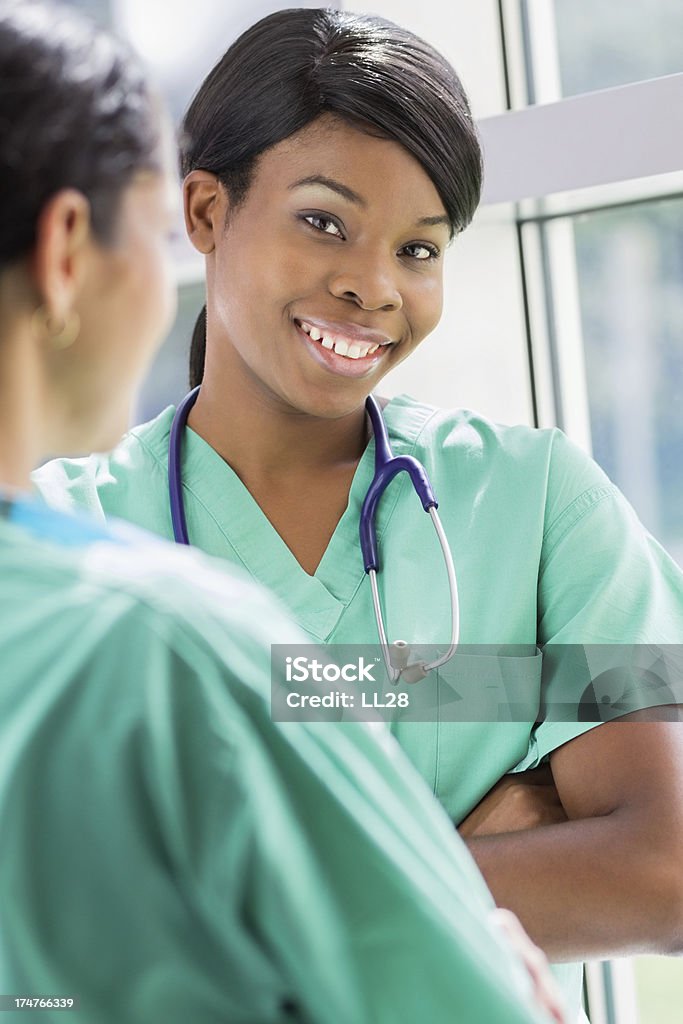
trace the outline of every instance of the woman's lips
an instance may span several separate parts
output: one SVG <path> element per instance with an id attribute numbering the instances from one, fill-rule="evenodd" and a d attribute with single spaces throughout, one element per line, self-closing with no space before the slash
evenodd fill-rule
<path id="1" fill-rule="evenodd" d="M 368 350 L 393 343 L 393 338 L 379 331 L 351 322 L 343 323 L 339 322 L 297 317 L 294 322 L 316 341 L 321 341 L 324 347 L 335 348 L 336 354 L 357 356 L 369 354 Z M 356 349 L 355 353 L 350 353 L 348 349 Z"/>
<path id="2" fill-rule="evenodd" d="M 299 322 L 295 320 L 294 325 L 298 335 L 302 339 L 310 353 L 320 365 L 339 375 L 358 378 L 371 373 L 379 362 L 385 357 L 388 345 L 380 346 L 373 351 L 355 358 L 337 353 L 334 349 L 324 347 L 321 340 L 315 340 L 301 327 Z"/>

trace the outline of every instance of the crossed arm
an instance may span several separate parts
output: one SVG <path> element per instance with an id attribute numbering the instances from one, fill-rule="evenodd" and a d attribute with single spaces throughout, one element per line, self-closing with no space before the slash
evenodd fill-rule
<path id="1" fill-rule="evenodd" d="M 645 953 L 683 954 L 683 722 L 679 722 L 679 708 L 667 709 L 672 721 L 662 721 L 663 708 L 650 712 L 637 712 L 597 727 L 552 752 L 549 769 L 505 777 L 458 827 L 499 905 L 513 910 L 531 937 L 554 962 Z"/>

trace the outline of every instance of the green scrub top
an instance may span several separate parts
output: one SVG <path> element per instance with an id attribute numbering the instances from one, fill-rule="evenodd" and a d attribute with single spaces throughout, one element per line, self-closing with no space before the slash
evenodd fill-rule
<path id="1" fill-rule="evenodd" d="M 558 431 L 499 425 L 471 412 L 440 410 L 402 395 L 386 404 L 384 415 L 394 453 L 414 455 L 425 465 L 439 502 L 439 513 L 454 556 L 460 594 L 461 644 L 500 647 L 492 669 L 506 677 L 521 679 L 526 691 L 547 697 L 542 656 L 518 658 L 512 645 L 679 643 L 683 640 L 683 574 L 637 519 L 631 507 L 598 466 Z M 189 537 L 200 548 L 246 570 L 273 591 L 312 641 L 345 644 L 378 643 L 369 581 L 364 572 L 358 541 L 359 510 L 373 474 L 374 446 L 372 440 L 357 466 L 346 510 L 313 577 L 303 570 L 234 472 L 203 439 L 187 427 L 183 443 L 183 493 Z M 457 824 L 505 773 L 537 766 L 550 752 L 596 724 L 576 721 L 454 722 L 438 711 L 431 722 L 397 721 L 391 726 L 402 747 Z M 111 455 L 53 462 L 36 473 L 36 483 L 49 503 L 62 508 L 85 506 L 101 518 L 119 516 L 172 539 L 168 494 L 168 440 L 174 410 L 170 407 L 149 423 L 133 429 Z M 381 564 L 380 582 L 388 639 L 447 646 L 450 634 L 448 589 L 442 555 L 429 517 L 423 513 L 406 474 L 399 476 L 380 502 L 377 527 Z M 556 969 L 573 1007 L 579 1006 L 581 971 L 572 964 Z M 558 673 L 552 683 L 570 707 L 581 695 Z M 457 657 L 440 671 L 445 685 L 455 678 Z"/>
<path id="2" fill-rule="evenodd" d="M 275 724 L 270 717 L 270 643 L 297 640 L 297 635 L 271 598 L 242 575 L 214 569 L 209 558 L 137 536 L 130 528 L 114 533 L 30 501 L 3 505 L 0 523 L 0 819 L 2 870 L 0 874 L 0 991 L 5 995 L 80 998 L 79 1018 L 91 1024 L 329 1022 L 336 1024 L 439 1022 L 514 1024 L 541 1022 L 530 1004 L 528 974 L 493 927 L 485 923 L 493 903 L 468 852 L 395 743 L 363 723 Z M 65 1011 L 8 1013 L 9 1021 L 65 1021 Z"/>

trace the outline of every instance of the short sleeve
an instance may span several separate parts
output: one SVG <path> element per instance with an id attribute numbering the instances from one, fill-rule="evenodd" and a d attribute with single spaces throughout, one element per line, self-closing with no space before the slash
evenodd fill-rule
<path id="1" fill-rule="evenodd" d="M 632 710 L 683 701 L 675 647 L 683 642 L 683 573 L 662 547 L 642 525 L 632 507 L 603 471 L 560 432 L 554 434 L 547 489 L 546 517 L 538 581 L 538 639 L 544 653 L 543 696 L 543 720 L 534 728 L 527 757 L 517 766 L 516 771 L 535 766 L 554 749 L 607 719 L 589 720 L 591 706 L 613 719 Z M 665 668 L 652 674 L 651 667 L 658 660 Z"/>

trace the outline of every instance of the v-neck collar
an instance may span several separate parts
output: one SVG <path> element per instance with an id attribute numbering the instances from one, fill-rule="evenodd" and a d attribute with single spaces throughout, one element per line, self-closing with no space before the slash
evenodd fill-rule
<path id="1" fill-rule="evenodd" d="M 198 501 L 225 537 L 227 543 L 250 574 L 274 592 L 290 610 L 303 629 L 317 641 L 327 641 L 365 576 L 359 544 L 359 523 L 361 506 L 374 474 L 375 444 L 372 438 L 360 459 L 350 487 L 348 503 L 313 577 L 306 573 L 235 472 L 208 443 L 187 426 L 183 444 L 183 489 L 186 502 Z M 411 454 L 423 426 L 435 411 L 433 407 L 419 405 L 407 396 L 402 395 L 387 402 L 383 414 L 395 454 Z M 380 502 L 377 518 L 377 534 L 379 543 L 403 489 L 411 486 L 407 474 L 401 474 Z"/>

